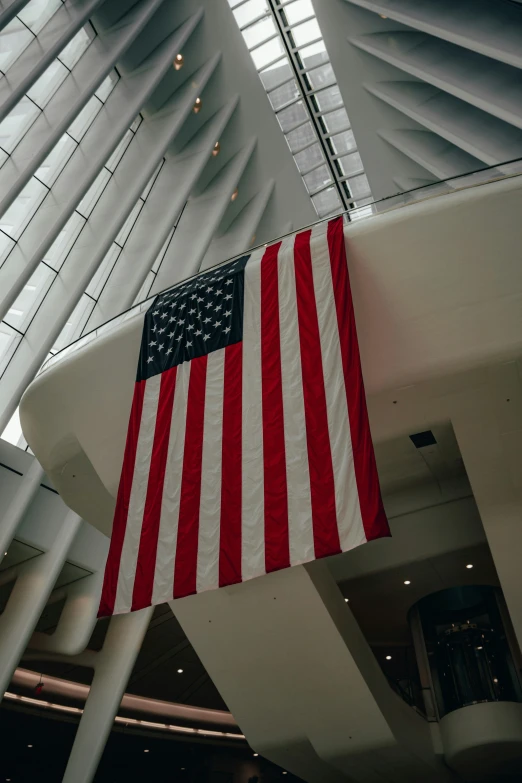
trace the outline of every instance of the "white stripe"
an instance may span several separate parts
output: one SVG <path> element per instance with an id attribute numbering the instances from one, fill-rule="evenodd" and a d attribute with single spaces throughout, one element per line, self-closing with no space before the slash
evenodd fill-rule
<path id="1" fill-rule="evenodd" d="M 207 367 L 202 457 L 201 474 L 202 478 L 200 504 L 197 570 L 197 592 L 219 587 L 220 516 L 221 504 L 222 452 L 222 433 L 223 413 L 225 348 L 208 354 Z"/>
<path id="2" fill-rule="evenodd" d="M 264 516 L 264 483 L 261 369 L 261 259 L 263 255 L 263 250 L 253 253 L 246 265 L 244 275 L 243 361 L 242 457 L 242 580 L 247 580 L 265 573 Z"/>
<path id="3" fill-rule="evenodd" d="M 117 590 L 114 610 L 114 614 L 124 613 L 131 609 L 133 591 L 147 490 L 154 439 L 157 411 L 161 381 L 161 374 L 157 374 L 146 381 L 134 471 L 130 496 L 127 522 L 119 569 Z"/>
<path id="4" fill-rule="evenodd" d="M 284 430 L 287 476 L 290 564 L 295 565 L 312 560 L 315 556 L 313 530 L 308 456 L 301 362 L 299 329 L 296 294 L 294 255 L 295 235 L 283 242 L 278 257 L 278 277 L 282 384 L 284 419 Z"/>
<path id="5" fill-rule="evenodd" d="M 335 487 L 335 495 L 338 531 L 342 551 L 346 551 L 366 542 L 360 508 L 352 450 L 351 436 L 337 320 L 336 309 L 327 238 L 327 223 L 313 228 L 311 238 L 311 254 L 315 297 L 317 306 L 329 432 Z"/>
<path id="6" fill-rule="evenodd" d="M 162 500 L 152 599 L 153 605 L 173 599 L 174 570 L 176 551 L 185 438 L 186 416 L 188 391 L 191 363 L 178 364 L 171 423 Z"/>

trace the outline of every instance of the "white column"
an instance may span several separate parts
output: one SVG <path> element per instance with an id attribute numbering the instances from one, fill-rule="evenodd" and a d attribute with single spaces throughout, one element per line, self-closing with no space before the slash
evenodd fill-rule
<path id="1" fill-rule="evenodd" d="M 49 551 L 30 560 L 22 566 L 4 611 L 0 618 L 0 693 L 2 697 L 6 690 L 57 579 L 65 561 L 70 546 L 82 522 L 81 518 L 74 512 L 69 511 Z"/>
<path id="2" fill-rule="evenodd" d="M 96 660 L 95 674 L 69 759 L 62 783 L 90 783 L 93 779 L 106 742 L 122 699 L 125 689 L 153 612 L 151 607 L 140 611 L 116 616 L 111 619 L 103 648 Z"/>
<path id="3" fill-rule="evenodd" d="M 35 457 L 29 468 L 21 480 L 20 484 L 13 499 L 5 512 L 0 519 L 0 564 L 11 542 L 17 529 L 28 507 L 37 491 L 44 474 L 43 469 Z"/>

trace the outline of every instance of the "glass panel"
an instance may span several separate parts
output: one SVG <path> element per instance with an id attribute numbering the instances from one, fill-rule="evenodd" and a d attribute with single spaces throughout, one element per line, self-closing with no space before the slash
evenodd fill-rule
<path id="1" fill-rule="evenodd" d="M 259 75 L 264 86 L 267 91 L 270 91 L 273 87 L 278 86 L 287 81 L 294 75 L 287 56 L 272 66 L 261 72 Z"/>
<path id="2" fill-rule="evenodd" d="M 257 69 L 259 70 L 263 68 L 275 59 L 284 55 L 284 49 L 280 38 L 278 37 L 255 49 L 251 54 L 252 58 Z"/>
<path id="3" fill-rule="evenodd" d="M 355 177 L 348 180 L 348 184 L 351 192 L 351 194 L 354 199 L 360 199 L 369 196 L 371 192 L 369 184 L 367 177 L 363 174 Z"/>
<path id="4" fill-rule="evenodd" d="M 69 73 L 68 69 L 58 60 L 54 60 L 48 67 L 27 93 L 28 97 L 36 103 L 41 109 L 45 106 Z"/>
<path id="5" fill-rule="evenodd" d="M 296 151 L 307 144 L 317 140 L 316 133 L 310 121 L 302 126 L 295 130 L 290 132 L 286 137 L 287 141 L 292 152 Z"/>
<path id="6" fill-rule="evenodd" d="M 164 157 L 156 169 L 154 173 L 145 187 L 140 197 L 145 201 L 150 193 L 156 179 L 165 161 Z"/>
<path id="7" fill-rule="evenodd" d="M 96 303 L 84 293 L 81 298 L 69 319 L 66 323 L 53 347 L 53 351 L 58 351 L 65 347 L 79 337 L 83 328 L 87 321 Z"/>
<path id="8" fill-rule="evenodd" d="M 61 138 L 37 171 L 35 176 L 50 188 L 61 172 L 77 146 L 76 142 L 66 133 Z"/>
<path id="9" fill-rule="evenodd" d="M 276 111 L 286 104 L 300 95 L 300 91 L 295 79 L 291 79 L 291 80 L 269 93 L 268 96 L 274 111 Z"/>
<path id="10" fill-rule="evenodd" d="M 320 65 L 329 61 L 328 53 L 327 53 L 324 41 L 319 41 L 301 50 L 300 55 L 304 68 L 307 69 L 315 68 Z"/>
<path id="11" fill-rule="evenodd" d="M 104 103 L 114 88 L 119 78 L 118 74 L 113 70 L 106 78 L 95 93 L 96 96 Z"/>
<path id="12" fill-rule="evenodd" d="M 315 15 L 311 0 L 296 0 L 285 6 L 285 12 L 288 23 L 291 26 L 301 21 L 302 20 Z"/>
<path id="13" fill-rule="evenodd" d="M 312 89 L 317 89 L 327 84 L 330 84 L 335 81 L 335 75 L 332 67 L 329 63 L 325 65 L 322 65 L 307 72 L 307 77 L 311 85 Z"/>
<path id="14" fill-rule="evenodd" d="M 61 0 L 31 0 L 18 14 L 18 18 L 36 35 L 44 26 L 47 22 L 62 5 Z"/>
<path id="15" fill-rule="evenodd" d="M 55 270 L 59 271 L 81 230 L 85 224 L 86 220 L 76 212 L 74 212 L 42 260 Z"/>
<path id="16" fill-rule="evenodd" d="M 349 122 L 347 114 L 344 108 L 322 115 L 327 129 L 329 133 L 333 133 L 340 131 L 349 127 Z"/>
<path id="17" fill-rule="evenodd" d="M 233 12 L 237 23 L 240 28 L 243 27 L 253 20 L 265 13 L 270 13 L 270 10 L 266 1 L 267 0 L 250 0 Z"/>
<path id="18" fill-rule="evenodd" d="M 5 73 L 26 47 L 34 40 L 34 36 L 19 19 L 15 18 L 0 32 L 0 70 Z"/>
<path id="19" fill-rule="evenodd" d="M 40 263 L 28 282 L 24 287 L 6 316 L 6 322 L 20 331 L 25 331 L 30 321 L 32 316 L 42 299 L 45 295 L 56 275 L 56 273 L 44 264 Z"/>
<path id="20" fill-rule="evenodd" d="M 139 127 L 143 119 L 140 113 L 135 119 L 130 127 L 130 130 L 135 133 Z"/>
<path id="21" fill-rule="evenodd" d="M 0 124 L 0 146 L 9 153 L 11 153 L 27 131 L 41 111 L 30 99 L 24 96 Z"/>
<path id="22" fill-rule="evenodd" d="M 332 110 L 343 105 L 342 97 L 338 86 L 332 86 L 318 92 L 314 96 L 320 111 L 324 113 Z"/>
<path id="23" fill-rule="evenodd" d="M 299 124 L 304 122 L 308 119 L 308 115 L 302 100 L 299 101 L 284 109 L 277 114 L 277 118 L 282 129 L 286 133 Z"/>
<path id="24" fill-rule="evenodd" d="M 9 157 L 9 156 L 5 151 L 0 148 L 0 167 L 2 166 Z"/>
<path id="25" fill-rule="evenodd" d="M 116 262 L 121 251 L 120 247 L 114 243 L 113 243 L 97 270 L 86 289 L 86 293 L 92 297 L 97 299 Z"/>
<path id="26" fill-rule="evenodd" d="M 82 216 L 88 218 L 112 175 L 107 169 L 103 168 L 100 172 L 83 198 L 78 205 L 77 210 Z"/>
<path id="27" fill-rule="evenodd" d="M 299 48 L 321 37 L 321 32 L 318 23 L 316 19 L 312 19 L 293 28 L 292 33 L 295 44 Z"/>
<path id="28" fill-rule="evenodd" d="M 350 129 L 340 134 L 332 136 L 330 140 L 333 146 L 335 153 L 341 155 L 356 150 L 356 145 L 354 135 Z"/>
<path id="29" fill-rule="evenodd" d="M 243 35 L 245 41 L 249 49 L 265 41 L 276 34 L 277 30 L 272 16 L 268 16 L 244 30 Z"/>
<path id="30" fill-rule="evenodd" d="M 115 240 L 115 242 L 121 246 L 124 245 L 144 204 L 144 203 L 140 198 L 132 210 L 119 233 Z"/>
<path id="31" fill-rule="evenodd" d="M 60 61 L 69 69 L 73 68 L 95 36 L 95 32 L 90 24 L 79 31 L 62 51 L 59 56 Z"/>
<path id="32" fill-rule="evenodd" d="M 0 220 L 0 228 L 6 233 L 14 238 L 18 238 L 42 201 L 48 193 L 48 189 L 41 183 L 33 177 L 2 216 Z"/>
<path id="33" fill-rule="evenodd" d="M 311 192 L 317 191 L 321 187 L 330 183 L 332 179 L 328 166 L 325 164 L 316 169 L 303 177 L 306 186 L 308 191 Z"/>
<path id="34" fill-rule="evenodd" d="M 93 96 L 84 107 L 73 122 L 68 129 L 68 133 L 79 143 L 90 126 L 101 109 L 103 104 L 101 102 L 96 96 Z"/>
<path id="35" fill-rule="evenodd" d="M 118 164 L 131 141 L 134 136 L 133 132 L 129 130 L 122 139 L 112 154 L 105 165 L 109 171 L 113 172 Z"/>
<path id="36" fill-rule="evenodd" d="M 0 266 L 9 254 L 15 245 L 15 241 L 9 237 L 4 233 L 0 231 Z"/>
<path id="37" fill-rule="evenodd" d="M 324 160 L 324 154 L 319 142 L 296 154 L 294 158 L 300 172 L 306 171 Z"/>
<path id="38" fill-rule="evenodd" d="M 343 173 L 347 175 L 358 173 L 363 170 L 363 165 L 362 160 L 358 152 L 351 153 L 352 154 L 339 158 L 339 162 L 342 167 Z"/>
<path id="39" fill-rule="evenodd" d="M 21 339 L 21 336 L 4 322 L 0 322 L 0 375 L 1 375 L 14 352 Z"/>
<path id="40" fill-rule="evenodd" d="M 330 214 L 336 210 L 341 211 L 341 203 L 337 192 L 335 188 L 331 187 L 312 197 L 312 201 L 319 217 L 323 217 Z"/>

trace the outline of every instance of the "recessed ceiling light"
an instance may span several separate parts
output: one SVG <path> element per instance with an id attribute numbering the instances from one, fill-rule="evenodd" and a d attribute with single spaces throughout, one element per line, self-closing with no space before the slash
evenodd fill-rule
<path id="1" fill-rule="evenodd" d="M 193 111 L 196 115 L 201 110 L 202 106 L 202 101 L 200 97 L 198 97 L 195 102 L 194 106 L 193 107 Z"/>
<path id="2" fill-rule="evenodd" d="M 147 753 L 149 752 L 149 749 L 143 749 L 145 750 L 142 752 Z"/>
<path id="3" fill-rule="evenodd" d="M 179 674 L 183 673 L 183 669 L 181 668 L 180 667 L 177 671 L 178 675 Z"/>
<path id="4" fill-rule="evenodd" d="M 175 70 L 179 70 L 183 67 L 184 61 L 184 56 L 180 53 L 178 53 L 174 59 L 173 65 L 174 65 Z"/>
<path id="5" fill-rule="evenodd" d="M 349 599 L 345 597 L 345 599 L 344 599 L 347 604 L 349 601 Z"/>
<path id="6" fill-rule="evenodd" d="M 257 753 L 253 753 L 254 758 L 255 757 L 257 757 L 260 755 Z"/>
<path id="7" fill-rule="evenodd" d="M 238 195 L 238 188 L 236 188 L 232 194 L 230 199 L 232 202 L 236 200 Z"/>
<path id="8" fill-rule="evenodd" d="M 387 655 L 386 658 L 386 660 L 391 660 L 392 658 L 392 656 L 391 655 Z"/>
<path id="9" fill-rule="evenodd" d="M 32 744 L 28 744 L 27 746 L 28 748 L 32 748 L 34 746 Z"/>
<path id="10" fill-rule="evenodd" d="M 466 567 L 467 569 L 471 569 L 473 568 L 473 564 L 467 564 Z"/>
<path id="11" fill-rule="evenodd" d="M 406 585 L 410 585 L 411 583 L 411 581 L 409 580 L 405 580 L 404 583 Z"/>
<path id="12" fill-rule="evenodd" d="M 212 156 L 216 157 L 219 154 L 220 150 L 220 143 L 221 142 L 217 141 L 214 146 L 212 152 Z"/>
<path id="13" fill-rule="evenodd" d="M 8 551 L 4 552 L 4 556 L 7 556 L 8 553 L 6 552 Z"/>
<path id="14" fill-rule="evenodd" d="M 477 645 L 476 650 L 482 650 L 483 648 L 482 646 L 478 646 Z"/>
<path id="15" fill-rule="evenodd" d="M 498 679 L 497 678 L 493 678 L 493 682 L 496 683 L 498 683 Z"/>

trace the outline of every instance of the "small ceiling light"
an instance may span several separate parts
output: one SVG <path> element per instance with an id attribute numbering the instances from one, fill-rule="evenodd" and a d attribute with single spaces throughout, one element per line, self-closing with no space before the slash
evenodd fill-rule
<path id="1" fill-rule="evenodd" d="M 254 758 L 255 757 L 257 757 L 260 755 L 257 753 L 253 753 Z"/>
<path id="2" fill-rule="evenodd" d="M 387 655 L 386 658 L 386 660 L 391 660 L 392 658 L 392 656 L 391 655 Z"/>
<path id="3" fill-rule="evenodd" d="M 143 749 L 145 750 L 142 752 L 147 753 L 149 752 L 149 749 Z"/>
<path id="4" fill-rule="evenodd" d="M 466 567 L 467 569 L 471 569 L 473 568 L 473 564 L 467 564 Z"/>
<path id="5" fill-rule="evenodd" d="M 216 157 L 219 153 L 221 148 L 220 147 L 220 143 L 221 142 L 217 141 L 214 146 L 212 152 L 212 156 Z"/>
<path id="6" fill-rule="evenodd" d="M 194 106 L 193 107 L 193 111 L 196 115 L 201 110 L 202 106 L 202 101 L 200 97 L 198 97 L 195 102 Z"/>
<path id="7" fill-rule="evenodd" d="M 236 188 L 232 194 L 230 199 L 232 202 L 236 200 L 238 195 L 238 188 Z"/>
<path id="8" fill-rule="evenodd" d="M 4 552 L 4 556 L 7 556 L 8 553 L 6 552 L 8 551 Z"/>
<path id="9" fill-rule="evenodd" d="M 405 580 L 404 583 L 406 585 L 410 585 L 411 583 L 411 581 L 409 580 Z"/>
<path id="10" fill-rule="evenodd" d="M 184 63 L 184 56 L 180 53 L 178 53 L 174 59 L 173 65 L 175 70 L 179 70 L 183 67 Z"/>
<path id="11" fill-rule="evenodd" d="M 350 599 L 346 598 L 344 599 L 347 604 L 349 601 L 349 600 Z"/>
<path id="12" fill-rule="evenodd" d="M 183 669 L 181 668 L 180 667 L 177 671 L 178 675 L 179 674 L 183 673 Z"/>
<path id="13" fill-rule="evenodd" d="M 498 680 L 497 678 L 493 678 L 493 682 L 498 684 Z"/>
<path id="14" fill-rule="evenodd" d="M 478 646 L 477 645 L 476 650 L 482 650 L 483 648 L 482 646 Z"/>
<path id="15" fill-rule="evenodd" d="M 27 746 L 28 748 L 32 748 L 34 746 L 32 744 L 28 744 Z"/>
<path id="16" fill-rule="evenodd" d="M 380 17 L 383 19 L 387 19 L 388 17 L 386 15 L 380 14 Z"/>

